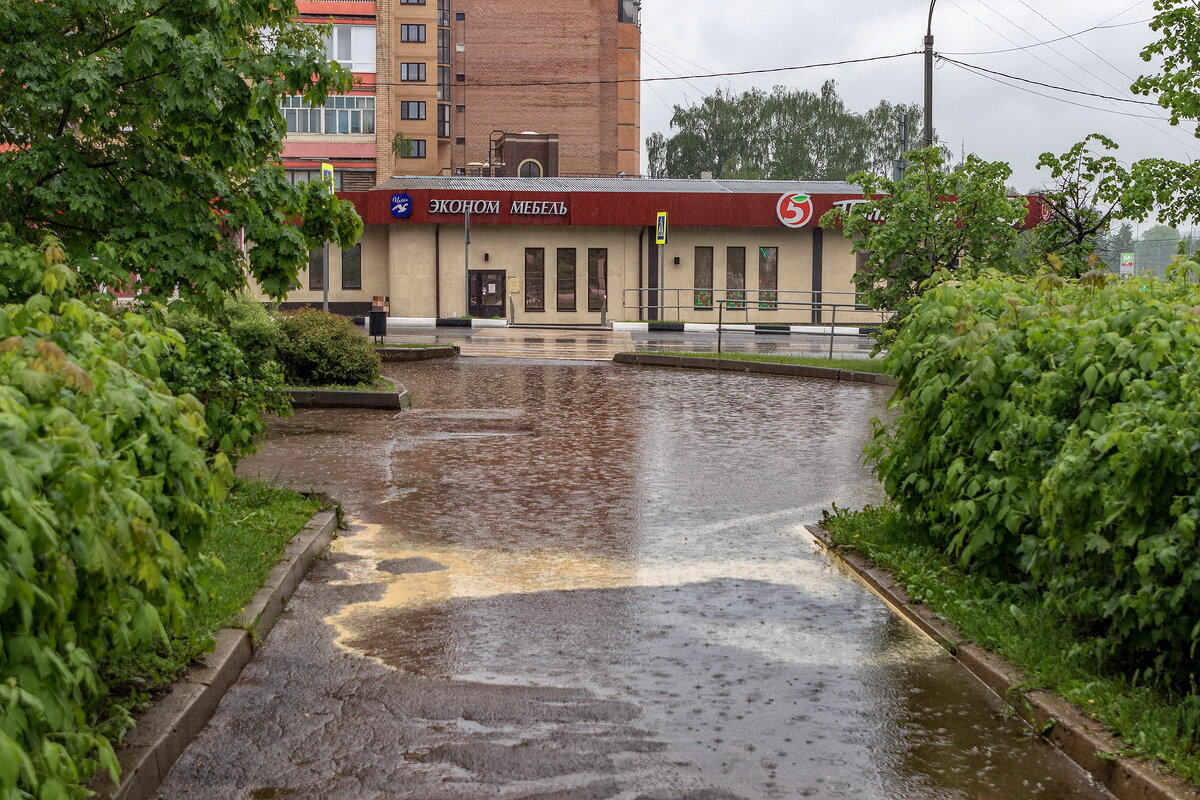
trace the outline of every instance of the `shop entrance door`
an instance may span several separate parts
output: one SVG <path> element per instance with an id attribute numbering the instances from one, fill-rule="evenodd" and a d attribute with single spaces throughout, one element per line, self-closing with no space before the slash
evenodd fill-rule
<path id="1" fill-rule="evenodd" d="M 468 312 L 470 316 L 480 318 L 505 318 L 504 300 L 506 271 L 502 270 L 472 270 L 468 272 L 469 286 L 469 305 Z"/>

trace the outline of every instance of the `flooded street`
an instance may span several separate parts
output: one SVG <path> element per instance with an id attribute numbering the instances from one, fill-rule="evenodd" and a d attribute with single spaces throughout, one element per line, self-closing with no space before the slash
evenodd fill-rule
<path id="1" fill-rule="evenodd" d="M 327 798 L 339 800 L 739 800 L 852 797 L 861 800 L 990 800 L 1108 798 L 1046 744 L 1030 737 L 959 665 L 835 565 L 799 529 L 833 504 L 855 506 L 880 500 L 880 490 L 859 460 L 872 417 L 883 413 L 888 390 L 875 386 L 722 373 L 644 369 L 608 364 L 462 358 L 386 369 L 413 393 L 414 410 L 400 414 L 335 410 L 304 411 L 276 425 L 263 453 L 243 463 L 242 472 L 329 493 L 344 504 L 351 528 L 315 568 L 216 715 L 159 789 L 162 798 Z"/>

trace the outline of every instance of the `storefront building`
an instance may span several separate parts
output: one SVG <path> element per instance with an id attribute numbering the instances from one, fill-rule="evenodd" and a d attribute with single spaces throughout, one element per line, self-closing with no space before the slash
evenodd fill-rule
<path id="1" fill-rule="evenodd" d="M 366 225 L 361 241 L 348 252 L 329 247 L 330 310 L 354 316 L 366 313 L 374 296 L 387 296 L 391 318 L 490 317 L 516 324 L 600 325 L 618 321 L 654 320 L 772 324 L 844 323 L 879 323 L 879 313 L 856 308 L 852 277 L 860 263 L 840 229 L 822 228 L 820 218 L 833 207 L 863 202 L 857 187 L 843 182 L 645 179 L 396 177 L 370 191 L 340 194 L 355 204 Z M 287 303 L 318 305 L 323 297 L 321 251 Z"/>

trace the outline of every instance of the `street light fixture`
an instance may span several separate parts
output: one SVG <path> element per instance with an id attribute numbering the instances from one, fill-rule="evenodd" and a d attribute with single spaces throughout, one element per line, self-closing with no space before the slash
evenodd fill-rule
<path id="1" fill-rule="evenodd" d="M 924 94 L 924 128 L 923 133 L 924 147 L 933 147 L 933 125 L 932 121 L 933 103 L 933 76 L 934 54 L 933 48 L 934 38 L 932 32 L 932 17 L 936 0 L 931 0 L 928 17 L 927 33 L 924 38 L 925 73 Z"/>

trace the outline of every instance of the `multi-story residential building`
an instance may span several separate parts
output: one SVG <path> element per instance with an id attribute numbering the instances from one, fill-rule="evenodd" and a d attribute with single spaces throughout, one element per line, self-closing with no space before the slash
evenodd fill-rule
<path id="1" fill-rule="evenodd" d="M 281 107 L 288 127 L 283 163 L 296 181 L 318 177 L 321 162 L 333 163 L 337 190 L 364 190 L 395 175 L 484 174 L 539 176 L 558 174 L 638 174 L 640 158 L 640 36 L 637 0 L 563 0 L 548 6 L 505 0 L 299 0 L 301 21 L 333 24 L 328 40 L 329 56 L 353 71 L 357 87 L 348 95 L 329 98 L 322 108 L 308 108 L 301 97 L 287 98 Z"/>

